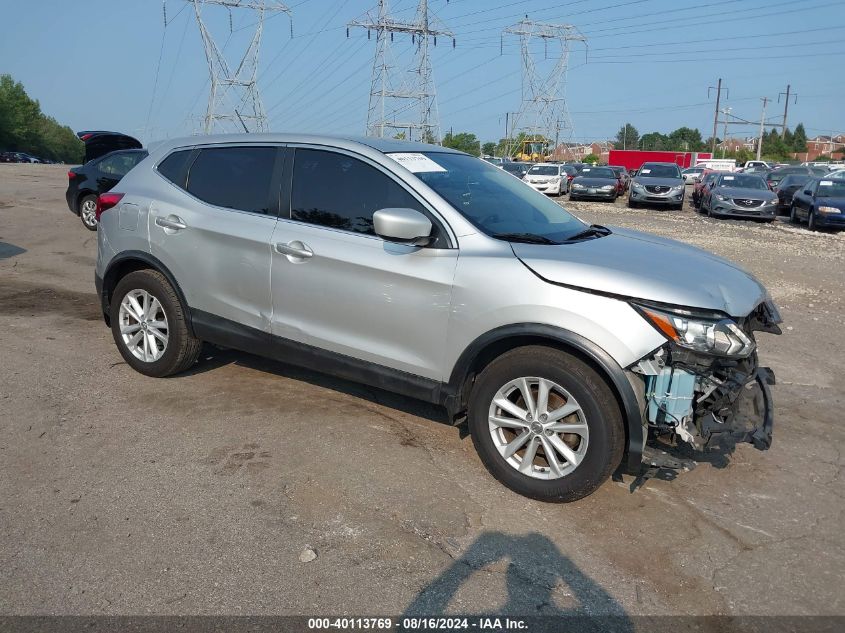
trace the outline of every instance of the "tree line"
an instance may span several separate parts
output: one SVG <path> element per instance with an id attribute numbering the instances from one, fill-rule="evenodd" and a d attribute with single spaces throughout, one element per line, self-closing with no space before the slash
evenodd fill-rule
<path id="1" fill-rule="evenodd" d="M 81 163 L 84 155 L 84 147 L 71 128 L 61 125 L 53 118 L 44 114 L 41 110 L 39 102 L 29 97 L 21 83 L 15 81 L 10 74 L 2 74 L 0 78 L 0 151 L 17 151 L 59 162 L 74 163 Z"/>

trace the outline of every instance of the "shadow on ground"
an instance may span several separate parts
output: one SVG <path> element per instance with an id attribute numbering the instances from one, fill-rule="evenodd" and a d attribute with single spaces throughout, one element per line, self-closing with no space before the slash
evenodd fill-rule
<path id="1" fill-rule="evenodd" d="M 0 242 L 0 260 L 10 258 L 25 253 L 26 249 L 17 246 L 9 243 L 4 242 Z"/>
<path id="2" fill-rule="evenodd" d="M 220 348 L 206 344 L 203 348 L 198 362 L 188 370 L 173 377 L 174 379 L 199 374 L 232 364 L 290 379 L 306 382 L 313 385 L 349 395 L 429 420 L 451 426 L 446 411 L 443 407 L 351 381 L 296 366 L 235 350 Z"/>
<path id="3" fill-rule="evenodd" d="M 474 617 L 526 617 L 532 620 L 531 630 L 598 630 L 628 632 L 635 629 L 622 606 L 596 582 L 582 571 L 545 536 L 536 532 L 520 536 L 486 531 L 445 571 L 422 590 L 407 607 L 403 617 L 435 616 L 470 611 Z M 502 603 L 495 605 L 476 599 L 476 595 L 491 596 L 489 584 L 496 581 L 495 574 L 504 574 L 507 595 Z M 564 629 L 560 618 L 569 618 Z"/>

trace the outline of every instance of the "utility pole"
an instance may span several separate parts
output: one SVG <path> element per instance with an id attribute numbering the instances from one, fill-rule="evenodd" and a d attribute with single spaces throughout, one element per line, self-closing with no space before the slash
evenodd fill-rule
<path id="1" fill-rule="evenodd" d="M 733 108 L 729 107 L 721 111 L 725 116 L 724 124 L 723 129 L 724 129 L 723 136 L 723 142 L 722 140 L 723 147 L 722 158 L 725 158 L 726 150 L 727 132 L 728 118 Z"/>
<path id="2" fill-rule="evenodd" d="M 761 159 L 762 145 L 764 132 L 765 120 L 765 114 L 766 108 L 769 98 L 767 97 L 762 97 L 761 100 L 763 104 L 760 122 L 760 129 L 758 141 L 757 145 L 756 158 L 758 161 Z"/>
<path id="3" fill-rule="evenodd" d="M 258 60 L 265 15 L 276 13 L 286 13 L 290 18 L 291 12 L 289 8 L 276 0 L 186 0 L 193 5 L 205 51 L 210 78 L 209 98 L 203 125 L 205 134 L 209 134 L 216 128 L 226 131 L 238 130 L 238 122 L 246 131 L 268 131 L 267 121 L 257 84 Z M 225 7 L 229 12 L 230 36 L 232 32 L 231 10 L 236 9 L 249 10 L 255 13 L 254 33 L 246 50 L 233 71 L 211 34 L 202 16 L 202 10 L 205 5 L 214 5 Z M 250 122 L 252 130 L 246 125 Z"/>
<path id="4" fill-rule="evenodd" d="M 539 140 L 540 135 L 547 143 L 561 121 L 568 137 L 572 136 L 572 124 L 566 103 L 565 90 L 565 81 L 568 68 L 569 56 L 572 42 L 582 42 L 586 45 L 586 37 L 580 33 L 576 27 L 568 24 L 552 24 L 532 21 L 526 18 L 516 24 L 506 28 L 502 35 L 515 35 L 520 37 L 522 62 L 522 99 L 520 109 L 514 118 L 513 129 L 520 128 L 526 132 L 530 141 Z M 546 53 L 544 58 L 549 59 L 548 50 L 551 44 L 556 44 L 559 49 L 558 57 L 551 56 L 556 61 L 549 71 L 541 74 L 537 67 L 536 54 L 531 51 L 531 43 L 540 40 Z"/>
<path id="5" fill-rule="evenodd" d="M 722 87 L 722 79 L 719 77 L 716 88 L 712 86 L 708 87 L 708 99 L 712 90 L 716 90 L 716 98 L 713 130 L 711 142 L 711 155 L 715 155 L 716 137 L 717 131 L 719 110 Z M 728 88 L 725 89 L 729 96 Z"/>
<path id="6" fill-rule="evenodd" d="M 348 27 L 367 28 L 368 40 L 374 30 L 376 34 L 376 48 L 374 56 L 366 131 L 368 136 L 384 137 L 386 129 L 409 129 L 409 139 L 439 144 L 441 140 L 440 125 L 429 50 L 429 38 L 436 47 L 438 35 L 452 38 L 453 49 L 455 45 L 454 34 L 435 17 L 430 9 L 428 0 L 420 0 L 414 22 L 403 22 L 390 17 L 388 0 L 379 0 L 377 12 L 368 11 L 363 18 L 350 22 Z M 391 65 L 389 47 L 397 33 L 411 36 L 412 43 L 416 44 L 416 64 L 412 71 L 417 77 L 410 82 Z M 404 121 L 396 121 L 396 115 L 416 108 L 417 114 Z M 413 138 L 412 129 L 417 131 L 418 139 Z"/>
<path id="7" fill-rule="evenodd" d="M 792 102 L 797 103 L 797 97 L 798 95 L 794 93 L 790 93 L 791 86 L 788 85 L 785 93 L 779 93 L 778 98 L 779 102 L 781 95 L 785 95 L 784 104 L 784 110 L 782 128 L 782 137 L 785 133 L 787 128 L 787 120 L 788 108 L 790 100 L 790 96 L 792 96 L 794 101 Z"/>

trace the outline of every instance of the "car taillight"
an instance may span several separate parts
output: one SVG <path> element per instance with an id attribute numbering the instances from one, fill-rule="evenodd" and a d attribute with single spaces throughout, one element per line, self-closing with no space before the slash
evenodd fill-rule
<path id="1" fill-rule="evenodd" d="M 98 196 L 95 213 L 96 220 L 99 221 L 103 212 L 116 206 L 125 195 L 122 193 L 103 193 Z"/>
<path id="2" fill-rule="evenodd" d="M 773 181 L 767 181 L 767 182 L 769 189 L 773 189 L 775 185 L 775 182 Z"/>
<path id="3" fill-rule="evenodd" d="M 67 174 L 67 175 L 70 180 L 74 179 L 77 175 L 76 173 L 72 171 L 68 171 Z"/>

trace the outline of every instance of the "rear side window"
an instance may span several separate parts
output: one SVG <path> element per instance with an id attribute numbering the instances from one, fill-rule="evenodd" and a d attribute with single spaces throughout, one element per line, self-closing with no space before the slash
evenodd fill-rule
<path id="1" fill-rule="evenodd" d="M 227 147 L 202 149 L 190 168 L 187 185 L 188 192 L 204 202 L 221 207 L 262 214 L 275 213 L 274 206 L 271 202 L 271 187 L 277 150 L 271 147 Z"/>
<path id="2" fill-rule="evenodd" d="M 172 153 L 159 164 L 157 168 L 158 172 L 170 181 L 180 187 L 184 189 L 186 184 L 188 162 L 194 150 L 183 150 Z"/>
<path id="3" fill-rule="evenodd" d="M 359 160 L 343 154 L 319 150 L 297 149 L 295 153 L 291 202 L 291 218 L 298 221 L 375 236 L 373 217 L 375 211 L 385 208 L 410 208 L 425 212 L 417 200 L 385 174 Z"/>
<path id="4" fill-rule="evenodd" d="M 146 157 L 146 153 L 140 152 L 134 152 L 130 153 L 115 153 L 101 160 L 97 166 L 100 172 L 115 176 L 122 177 L 128 173 L 133 167 Z"/>

